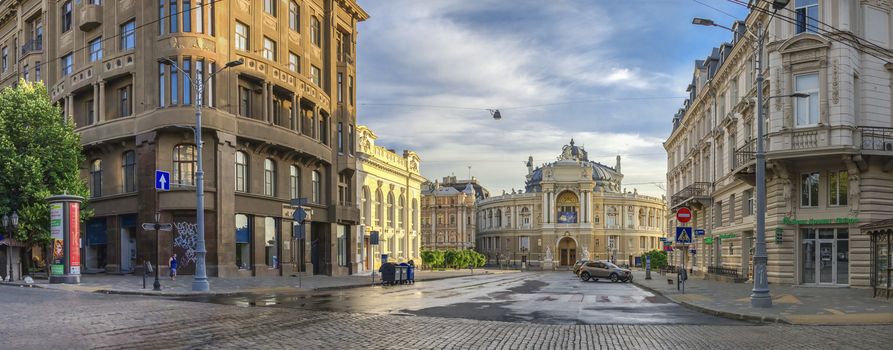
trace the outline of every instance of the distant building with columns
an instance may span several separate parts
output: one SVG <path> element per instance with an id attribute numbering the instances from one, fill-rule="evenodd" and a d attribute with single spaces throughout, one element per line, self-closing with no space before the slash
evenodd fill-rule
<path id="1" fill-rule="evenodd" d="M 519 264 L 524 260 L 534 265 L 559 266 L 572 266 L 579 258 L 614 260 L 618 263 L 635 264 L 640 253 L 661 248 L 659 237 L 663 237 L 666 211 L 666 198 L 641 195 L 634 190 L 630 193 L 621 188 L 623 178 L 619 155 L 613 168 L 590 160 L 584 148 L 577 146 L 572 141 L 564 146 L 557 161 L 534 167 L 532 156 L 528 159 L 525 191 L 508 193 L 477 201 L 475 217 L 478 223 L 476 234 L 476 249 L 487 256 L 490 263 L 508 263 Z"/>
<path id="2" fill-rule="evenodd" d="M 475 212 L 475 203 L 489 197 L 489 191 L 480 185 L 477 179 L 473 177 L 469 180 L 461 180 L 453 176 L 443 177 L 443 182 L 436 181 L 433 183 L 429 182 L 422 185 L 422 249 L 474 249 L 476 223 Z"/>

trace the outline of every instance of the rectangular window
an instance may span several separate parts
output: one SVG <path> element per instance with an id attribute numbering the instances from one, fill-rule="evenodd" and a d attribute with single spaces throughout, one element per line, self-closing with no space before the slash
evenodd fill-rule
<path id="1" fill-rule="evenodd" d="M 250 42 L 249 39 L 249 30 L 248 26 L 242 23 L 237 21 L 235 27 L 235 46 L 237 50 L 248 51 Z"/>
<path id="2" fill-rule="evenodd" d="M 282 126 L 282 100 L 276 97 L 274 97 L 273 102 L 273 117 L 273 122 L 275 125 Z"/>
<path id="3" fill-rule="evenodd" d="M 183 58 L 182 67 L 185 75 L 183 79 L 183 105 L 190 105 L 192 102 L 192 98 L 191 94 L 192 88 L 192 74 L 191 59 L 187 58 Z"/>
<path id="4" fill-rule="evenodd" d="M 312 202 L 317 204 L 321 203 L 321 177 L 319 171 L 313 171 L 312 174 L 312 199 L 311 197 Z"/>
<path id="5" fill-rule="evenodd" d="M 326 115 L 322 115 L 318 120 L 319 120 L 319 129 L 318 127 L 319 135 L 318 133 L 319 139 L 323 144 L 328 145 L 328 128 L 327 130 L 328 122 L 328 118 Z"/>
<path id="6" fill-rule="evenodd" d="M 721 201 L 717 201 L 714 206 L 713 214 L 714 220 L 714 227 L 718 227 L 722 226 L 722 210 L 723 210 Z"/>
<path id="7" fill-rule="evenodd" d="M 795 0 L 796 26 L 796 33 L 811 32 L 817 32 L 818 28 L 818 19 L 819 15 L 818 10 L 818 0 Z"/>
<path id="8" fill-rule="evenodd" d="M 522 251 L 528 251 L 529 249 L 529 237 L 527 236 L 520 236 L 519 239 L 519 249 Z"/>
<path id="9" fill-rule="evenodd" d="M 39 62 L 35 62 L 35 81 L 42 81 L 41 74 L 41 62 L 37 61 Z"/>
<path id="10" fill-rule="evenodd" d="M 8 68 L 8 48 L 3 46 L 2 51 L 2 72 L 6 72 Z"/>
<path id="11" fill-rule="evenodd" d="M 300 60 L 299 56 L 291 52 L 289 52 L 289 69 L 294 72 L 299 73 L 300 71 Z"/>
<path id="12" fill-rule="evenodd" d="M 70 53 L 64 56 L 63 55 L 61 62 L 62 62 L 61 67 L 61 76 L 64 77 L 68 76 L 72 73 L 73 65 L 73 57 L 72 53 Z"/>
<path id="13" fill-rule="evenodd" d="M 339 103 L 343 102 L 343 73 L 338 72 L 337 77 L 337 100 Z"/>
<path id="14" fill-rule="evenodd" d="M 159 16 L 158 19 L 158 33 L 159 35 L 163 35 L 166 27 L 165 24 L 166 15 L 164 9 L 164 5 L 166 1 L 167 0 L 159 0 L 158 11 Z"/>
<path id="15" fill-rule="evenodd" d="M 294 31 L 299 31 L 300 25 L 300 10 L 298 4 L 294 1 L 289 2 L 289 28 Z"/>
<path id="16" fill-rule="evenodd" d="M 272 40 L 264 36 L 263 56 L 268 60 L 272 61 L 276 61 L 276 43 Z"/>
<path id="17" fill-rule="evenodd" d="M 847 170 L 835 171 L 829 172 L 829 205 L 834 206 L 846 206 L 848 203 L 848 183 L 849 179 Z"/>
<path id="18" fill-rule="evenodd" d="M 351 155 L 353 155 L 355 151 L 354 132 L 354 128 L 352 124 L 349 127 L 348 139 L 349 141 L 349 151 Z"/>
<path id="19" fill-rule="evenodd" d="M 178 22 L 179 22 L 178 18 L 179 16 L 177 8 L 177 4 L 178 0 L 170 0 L 168 8 L 169 9 L 170 33 L 174 33 L 178 32 Z"/>
<path id="20" fill-rule="evenodd" d="M 196 0 L 197 13 L 195 15 L 195 33 L 204 33 L 204 19 L 205 9 L 204 0 Z"/>
<path id="21" fill-rule="evenodd" d="M 736 206 L 735 195 L 731 194 L 728 202 L 729 204 L 729 218 L 730 224 L 734 224 L 736 219 Z"/>
<path id="22" fill-rule="evenodd" d="M 165 72 L 167 65 L 163 63 L 159 63 L 159 67 L 158 71 L 159 73 L 158 77 L 159 97 L 159 107 L 165 107 L 166 86 L 165 85 Z"/>
<path id="23" fill-rule="evenodd" d="M 321 72 L 319 68 L 315 66 L 311 65 L 311 79 L 313 83 L 319 87 L 321 87 Z"/>
<path id="24" fill-rule="evenodd" d="M 343 127 L 343 123 L 339 121 L 337 128 L 337 141 L 338 145 L 337 145 L 339 154 L 340 153 L 344 153 Z"/>
<path id="25" fill-rule="evenodd" d="M 87 119 L 87 125 L 91 125 L 95 123 L 94 102 L 95 101 L 91 99 L 86 101 L 84 105 Z"/>
<path id="26" fill-rule="evenodd" d="M 239 88 L 239 115 L 243 117 L 250 117 L 250 97 L 251 91 L 247 87 L 241 86 Z"/>
<path id="27" fill-rule="evenodd" d="M 266 217 L 264 221 L 265 225 L 264 226 L 264 245 L 265 261 L 266 265 L 273 268 L 279 268 L 278 249 L 278 219 L 271 217 Z"/>
<path id="28" fill-rule="evenodd" d="M 121 34 L 121 50 L 131 50 L 135 48 L 135 21 L 131 20 L 121 25 L 120 36 Z"/>
<path id="29" fill-rule="evenodd" d="M 183 32 L 191 32 L 192 28 L 191 23 L 191 7 L 190 0 L 183 0 Z"/>
<path id="30" fill-rule="evenodd" d="M 269 14 L 273 16 L 276 16 L 276 4 L 278 0 L 264 0 L 264 11 Z"/>
<path id="31" fill-rule="evenodd" d="M 98 37 L 89 42 L 89 48 L 90 52 L 89 54 L 90 62 L 95 62 L 101 60 L 103 55 L 102 48 L 102 38 Z"/>
<path id="32" fill-rule="evenodd" d="M 251 227 L 249 224 L 249 217 L 243 214 L 235 214 L 235 242 L 236 252 L 235 256 L 236 264 L 239 269 L 251 269 L 250 249 L 251 235 Z"/>
<path id="33" fill-rule="evenodd" d="M 300 169 L 296 166 L 292 165 L 290 168 L 290 193 L 291 199 L 300 198 Z"/>
<path id="34" fill-rule="evenodd" d="M 818 172 L 801 175 L 801 207 L 814 207 L 818 206 L 819 182 L 820 178 Z"/>
<path id="35" fill-rule="evenodd" d="M 810 126 L 818 124 L 819 120 L 819 78 L 818 73 L 812 73 L 795 76 L 795 92 L 809 95 L 809 97 L 803 98 L 794 98 L 795 103 L 796 126 Z"/>
<path id="36" fill-rule="evenodd" d="M 311 35 L 311 42 L 314 46 L 321 47 L 321 28 L 319 20 L 313 15 L 310 22 L 311 28 L 310 27 Z"/>
<path id="37" fill-rule="evenodd" d="M 72 26 L 72 5 L 71 1 L 66 1 L 62 6 L 61 30 L 63 34 L 64 33 L 70 31 Z"/>
<path id="38" fill-rule="evenodd" d="M 207 94 L 206 96 L 207 98 L 203 100 L 208 102 L 205 104 L 209 107 L 214 107 L 214 101 L 216 81 L 216 76 L 211 76 L 207 79 L 207 83 L 205 86 L 205 90 Z M 210 61 L 207 66 L 209 75 L 217 70 L 216 63 Z"/>
<path id="39" fill-rule="evenodd" d="M 132 106 L 131 97 L 132 85 L 128 85 L 118 90 L 119 100 L 119 117 L 126 117 L 132 115 Z"/>
<path id="40" fill-rule="evenodd" d="M 179 87 L 178 70 L 172 66 L 170 68 L 170 105 L 177 105 L 179 97 Z M 176 62 L 177 58 L 171 58 L 172 62 Z"/>
<path id="41" fill-rule="evenodd" d="M 124 192 L 127 193 L 136 192 L 136 188 L 135 155 L 134 151 L 127 151 L 124 155 L 122 164 Z"/>
<path id="42" fill-rule="evenodd" d="M 29 78 L 29 67 L 27 64 L 23 66 L 23 77 L 25 81 L 30 81 Z"/>
<path id="43" fill-rule="evenodd" d="M 754 214 L 754 205 L 753 190 L 747 190 L 743 192 L 743 198 L 744 212 L 743 216 L 746 217 Z"/>
<path id="44" fill-rule="evenodd" d="M 348 266 L 348 260 L 347 258 L 349 254 L 348 249 L 348 242 L 347 226 L 343 225 L 337 225 L 337 259 L 339 266 Z"/>
<path id="45" fill-rule="evenodd" d="M 352 76 L 349 76 L 348 86 L 349 102 L 352 106 L 354 103 L 354 80 Z"/>

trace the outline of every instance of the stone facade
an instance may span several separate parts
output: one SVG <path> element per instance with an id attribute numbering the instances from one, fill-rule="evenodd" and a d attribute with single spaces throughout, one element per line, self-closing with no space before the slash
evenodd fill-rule
<path id="1" fill-rule="evenodd" d="M 474 249 L 475 238 L 476 218 L 474 214 L 476 202 L 489 197 L 489 192 L 478 183 L 477 179 L 473 177 L 469 180 L 458 179 L 454 176 L 443 177 L 443 182 L 436 181 L 423 184 L 422 193 L 422 249 Z"/>
<path id="2" fill-rule="evenodd" d="M 889 51 L 892 6 L 887 2 L 822 0 L 813 8 L 800 9 L 817 15 L 819 30 L 799 21 L 786 9 L 778 12 L 794 19 L 788 21 L 777 18 L 768 25 L 765 71 L 766 124 L 767 194 L 766 229 L 769 283 L 869 286 L 869 237 L 859 230 L 859 225 L 893 216 L 890 203 L 893 198 L 893 174 L 889 165 L 893 155 L 893 120 L 891 116 L 891 65 L 869 53 L 874 49 L 846 38 L 854 33 Z M 674 130 L 664 144 L 668 154 L 667 188 L 673 210 L 684 205 L 693 208 L 695 227 L 706 229 L 707 235 L 695 243 L 697 254 L 687 256 L 695 271 L 705 272 L 712 266 L 737 270 L 739 275 L 752 279 L 755 220 L 755 88 L 754 43 L 748 32 L 756 30 L 769 19 L 763 11 L 752 11 L 745 20 L 734 24 L 733 42 L 720 45 L 705 59 L 696 62 L 688 99 L 673 119 Z M 810 97 L 789 97 L 794 93 L 804 93 Z M 675 220 L 668 215 L 669 226 L 676 226 Z M 677 265 L 682 256 L 675 254 Z M 794 10 L 794 1 L 787 6 Z"/>
<path id="3" fill-rule="evenodd" d="M 4 65 L 0 80 L 6 86 L 20 79 L 44 81 L 52 98 L 75 123 L 87 158 L 82 175 L 90 182 L 95 219 L 85 224 L 84 258 L 87 272 L 138 273 L 144 261 L 154 261 L 154 248 L 159 245 L 163 263 L 175 251 L 181 253 L 181 274 L 193 272 L 189 240 L 194 238 L 195 188 L 194 102 L 198 96 L 184 76 L 209 81 L 202 95 L 207 263 L 210 276 L 288 276 L 302 270 L 307 273 L 341 275 L 350 273 L 359 210 L 352 201 L 357 160 L 351 140 L 355 128 L 356 52 L 357 24 L 369 17 L 353 0 L 272 1 L 269 9 L 262 0 L 164 0 L 80 1 L 22 0 L 0 4 L 0 36 Z M 290 198 L 309 198 L 311 211 L 306 240 L 293 241 Z M 162 234 L 159 243 L 138 224 L 152 221 L 158 211 L 162 221 L 175 223 L 175 232 Z M 156 194 L 153 186 L 155 169 L 173 172 L 172 191 Z M 243 60 L 243 65 L 221 71 L 211 79 L 211 74 L 233 60 Z M 158 63 L 158 58 L 171 58 L 183 71 Z"/>
<path id="4" fill-rule="evenodd" d="M 425 180 L 420 173 L 420 158 L 415 152 L 406 150 L 400 155 L 384 147 L 376 145 L 377 136 L 368 127 L 360 125 L 358 129 L 358 139 L 359 143 L 357 167 L 359 191 L 356 200 L 360 208 L 360 223 L 357 227 L 357 237 L 364 237 L 356 245 L 356 273 L 378 268 L 381 262 L 379 256 L 387 253 L 389 262 L 406 262 L 413 260 L 420 263 L 421 240 L 419 215 L 421 196 L 421 185 Z M 379 244 L 373 247 L 370 240 L 372 231 L 379 232 Z"/>
<path id="5" fill-rule="evenodd" d="M 477 203 L 476 216 L 478 221 L 476 249 L 487 256 L 490 263 L 503 263 L 518 264 L 525 262 L 543 266 L 570 266 L 580 259 L 613 260 L 620 264 L 634 265 L 641 253 L 661 248 L 659 237 L 663 236 L 666 211 L 665 199 L 642 195 L 621 189 L 623 176 L 621 172 L 619 155 L 615 167 L 610 167 L 588 160 L 587 152 L 572 141 L 565 145 L 557 161 L 534 168 L 532 156 L 527 162 L 528 172 L 525 191 L 512 192 L 482 200 Z"/>

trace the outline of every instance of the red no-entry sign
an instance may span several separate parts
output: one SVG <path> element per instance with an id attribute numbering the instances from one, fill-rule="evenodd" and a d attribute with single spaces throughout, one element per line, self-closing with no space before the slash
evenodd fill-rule
<path id="1" fill-rule="evenodd" d="M 692 217 L 692 214 L 689 208 L 685 207 L 684 207 L 677 209 L 676 216 L 677 220 L 682 223 L 686 223 L 690 221 Z"/>

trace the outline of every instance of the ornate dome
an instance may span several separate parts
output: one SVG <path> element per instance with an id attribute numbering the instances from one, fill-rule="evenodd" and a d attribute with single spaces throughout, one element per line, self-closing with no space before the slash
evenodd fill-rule
<path id="1" fill-rule="evenodd" d="M 530 157 L 527 163 L 529 171 L 526 183 L 526 192 L 537 192 L 541 191 L 541 182 L 546 181 L 556 181 L 552 175 L 556 168 L 573 167 L 587 167 L 591 169 L 591 178 L 596 184 L 595 189 L 608 192 L 619 192 L 621 183 L 623 176 L 620 170 L 620 157 L 617 158 L 617 165 L 613 168 L 594 161 L 589 161 L 587 151 L 582 147 L 575 145 L 572 138 L 570 143 L 562 147 L 562 153 L 557 157 L 557 161 L 546 164 L 540 167 L 533 168 L 533 161 Z"/>

